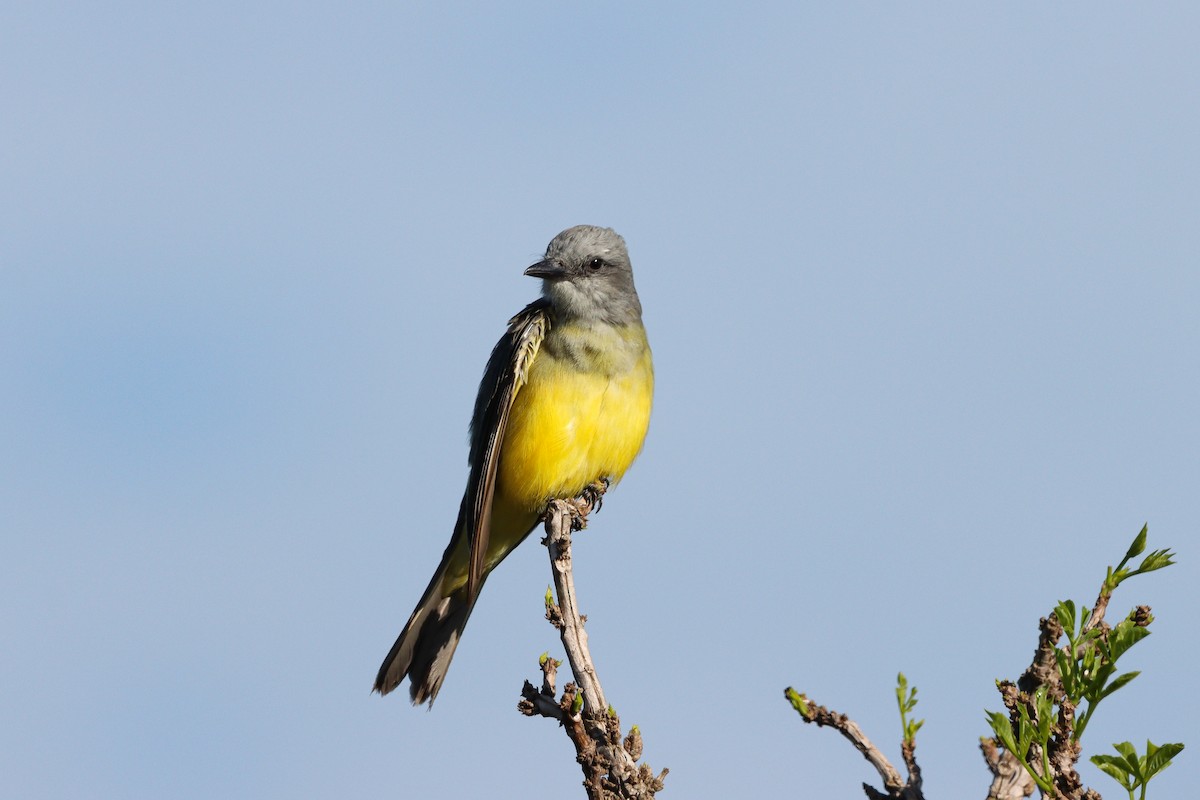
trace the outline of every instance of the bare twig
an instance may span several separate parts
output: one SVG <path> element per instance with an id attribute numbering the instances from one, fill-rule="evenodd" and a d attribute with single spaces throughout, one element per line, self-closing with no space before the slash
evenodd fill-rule
<path id="1" fill-rule="evenodd" d="M 870 800 L 924 800 L 920 770 L 915 758 L 915 744 L 911 741 L 902 742 L 902 750 L 908 774 L 907 780 L 901 778 L 900 773 L 869 739 L 858 725 L 847 716 L 818 705 L 790 687 L 784 691 L 787 698 L 805 721 L 822 727 L 827 726 L 834 728 L 853 744 L 874 767 L 882 780 L 885 791 L 881 792 L 868 784 L 863 784 L 863 789 Z"/>
<path id="2" fill-rule="evenodd" d="M 556 673 L 560 663 L 546 655 L 540 659 L 543 681 L 540 691 L 526 680 L 518 708 L 526 716 L 541 716 L 557 720 L 573 743 L 584 775 L 584 784 L 589 800 L 647 800 L 663 787 L 667 769 L 655 776 L 648 764 L 638 764 L 642 751 L 642 737 L 636 726 L 622 740 L 619 718 L 606 700 L 589 651 L 584 616 L 579 613 L 571 565 L 571 533 L 585 527 L 587 514 L 598 506 L 606 486 L 596 485 L 574 500 L 553 500 L 544 516 L 546 535 L 543 543 L 548 547 L 557 603 L 547 596 L 547 619 L 558 629 L 575 680 L 564 687 L 561 700 L 555 700 Z"/>

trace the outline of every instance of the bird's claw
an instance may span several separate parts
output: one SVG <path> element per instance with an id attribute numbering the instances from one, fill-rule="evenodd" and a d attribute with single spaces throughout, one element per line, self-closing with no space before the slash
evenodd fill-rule
<path id="1" fill-rule="evenodd" d="M 610 478 L 604 477 L 585 487 L 582 491 L 580 496 L 585 500 L 594 512 L 598 513 L 602 507 L 604 495 L 611 486 Z"/>

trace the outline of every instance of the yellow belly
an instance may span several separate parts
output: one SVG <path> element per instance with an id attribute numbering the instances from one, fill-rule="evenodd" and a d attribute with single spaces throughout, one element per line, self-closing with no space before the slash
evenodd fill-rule
<path id="1" fill-rule="evenodd" d="M 643 327 L 574 329 L 562 325 L 548 334 L 514 399 L 500 451 L 485 571 L 491 571 L 531 531 L 549 499 L 576 497 L 583 488 L 605 477 L 618 482 L 640 451 L 648 428 L 653 392 L 653 372 L 651 356 Z M 459 531 L 442 590 L 445 595 L 462 587 L 467 581 L 468 560 L 467 531 Z"/>
<path id="2" fill-rule="evenodd" d="M 618 482 L 640 451 L 648 428 L 653 392 L 653 371 L 650 351 L 641 325 L 622 328 L 552 329 L 531 366 L 524 386 L 516 395 L 501 448 L 497 480 L 496 504 L 538 513 L 550 498 L 576 496 L 584 487 L 604 477 Z"/>

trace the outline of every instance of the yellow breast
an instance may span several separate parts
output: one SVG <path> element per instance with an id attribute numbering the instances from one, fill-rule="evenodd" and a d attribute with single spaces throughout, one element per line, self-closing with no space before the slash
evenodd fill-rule
<path id="1" fill-rule="evenodd" d="M 550 330 L 530 368 L 525 385 L 516 393 L 498 463 L 497 500 L 537 512 L 550 498 L 575 496 L 586 486 L 602 478 L 619 481 L 640 451 L 648 428 L 653 392 L 653 372 L 651 354 L 642 325 L 608 326 L 559 326 Z"/>

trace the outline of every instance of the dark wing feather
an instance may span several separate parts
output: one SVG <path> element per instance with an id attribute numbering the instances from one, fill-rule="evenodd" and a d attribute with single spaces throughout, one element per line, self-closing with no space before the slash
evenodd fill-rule
<path id="1" fill-rule="evenodd" d="M 550 325 L 547 300 L 539 299 L 529 305 L 510 320 L 508 330 L 493 350 L 480 385 L 471 425 L 470 470 L 469 481 L 464 498 L 465 526 L 468 537 L 470 558 L 467 589 L 468 608 L 472 607 L 482 584 L 490 535 L 491 514 L 500 449 L 513 401 L 525 381 L 531 364 Z"/>

